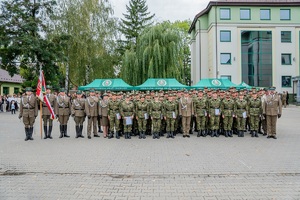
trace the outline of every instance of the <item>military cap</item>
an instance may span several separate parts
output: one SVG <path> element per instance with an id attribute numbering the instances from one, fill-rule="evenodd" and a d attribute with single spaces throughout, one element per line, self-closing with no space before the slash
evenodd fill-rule
<path id="1" fill-rule="evenodd" d="M 104 93 L 103 96 L 108 96 L 108 94 L 106 93 Z"/>
<path id="2" fill-rule="evenodd" d="M 126 98 L 130 98 L 130 95 L 128 94 L 124 97 Z"/>
<path id="3" fill-rule="evenodd" d="M 188 90 L 184 90 L 184 93 L 189 93 L 189 91 Z"/>
<path id="4" fill-rule="evenodd" d="M 95 92 L 95 90 L 96 89 L 92 88 L 88 91 L 91 92 Z"/>
<path id="5" fill-rule="evenodd" d="M 52 89 L 52 86 L 50 85 L 46 85 L 46 89 Z"/>
<path id="6" fill-rule="evenodd" d="M 145 98 L 145 95 L 143 94 L 141 94 L 140 98 Z"/>
<path id="7" fill-rule="evenodd" d="M 79 95 L 80 94 L 82 94 L 82 91 L 79 90 L 75 93 Z"/>
<path id="8" fill-rule="evenodd" d="M 277 89 L 275 88 L 277 87 L 271 86 L 273 87 L 269 87 L 268 90 L 272 90 L 272 91 Z"/>
<path id="9" fill-rule="evenodd" d="M 32 92 L 32 88 L 30 87 L 26 87 L 25 91 L 29 91 Z"/>
<path id="10" fill-rule="evenodd" d="M 243 92 L 239 92 L 239 96 L 244 96 L 244 93 Z"/>
<path id="11" fill-rule="evenodd" d="M 256 90 L 252 91 L 252 96 L 253 94 L 257 94 L 257 93 Z"/>
<path id="12" fill-rule="evenodd" d="M 60 88 L 60 92 L 65 92 L 65 88 Z"/>

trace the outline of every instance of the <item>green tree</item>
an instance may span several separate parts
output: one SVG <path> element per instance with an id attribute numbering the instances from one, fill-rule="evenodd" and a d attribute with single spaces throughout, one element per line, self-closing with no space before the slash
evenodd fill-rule
<path id="1" fill-rule="evenodd" d="M 66 62 L 60 64 L 65 73 L 68 66 L 69 68 L 69 75 L 71 82 L 75 85 L 81 85 L 86 84 L 97 78 L 109 78 L 114 77 L 114 67 L 117 62 L 115 51 L 116 44 L 115 40 L 116 32 L 116 21 L 112 16 L 113 10 L 108 0 L 59 0 L 58 3 L 60 9 L 57 12 L 57 19 L 55 22 L 55 29 L 54 33 L 58 35 L 63 34 L 71 36 L 67 44 L 64 49 L 64 53 L 67 58 Z"/>
<path id="2" fill-rule="evenodd" d="M 22 1 L 16 0 L 7 0 L 2 2 L 1 1 L 0 22 L 0 48 L 1 68 L 8 70 L 10 74 L 20 73 L 21 68 L 24 76 L 30 80 L 25 84 L 32 86 L 36 85 L 36 81 L 31 81 L 33 77 L 37 77 L 40 65 L 43 65 L 43 68 L 46 80 L 54 84 L 59 81 L 57 75 L 59 74 L 59 70 L 56 64 L 57 61 L 63 59 L 62 50 L 62 46 L 66 38 L 63 36 L 56 36 L 51 39 L 47 38 L 48 24 L 53 14 L 53 10 L 56 2 L 52 0 L 35 0 L 31 1 L 27 0 Z"/>
<path id="3" fill-rule="evenodd" d="M 129 5 L 126 5 L 126 9 L 127 13 L 123 15 L 125 19 L 121 19 L 120 27 L 120 31 L 122 32 L 126 39 L 124 46 L 125 46 L 125 49 L 130 49 L 131 45 L 133 45 L 135 49 L 138 39 L 139 35 L 144 31 L 144 29 L 152 25 L 155 14 L 150 14 L 150 12 L 148 12 L 148 7 L 146 3 L 146 0 L 130 0 Z"/>
<path id="4" fill-rule="evenodd" d="M 130 84 L 135 85 L 143 83 L 146 79 L 151 78 L 175 78 L 184 84 L 183 73 L 183 61 L 185 57 L 184 55 L 186 50 L 181 29 L 175 26 L 169 22 L 163 22 L 152 27 L 144 31 L 139 37 L 136 50 L 133 47 L 125 52 L 121 73 L 121 77 Z"/>

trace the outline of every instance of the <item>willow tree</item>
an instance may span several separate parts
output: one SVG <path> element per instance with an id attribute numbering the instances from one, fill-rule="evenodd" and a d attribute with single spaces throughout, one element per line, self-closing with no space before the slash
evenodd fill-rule
<path id="1" fill-rule="evenodd" d="M 121 73 L 123 79 L 129 83 L 133 85 L 137 85 L 143 83 L 146 79 L 151 78 L 175 78 L 182 81 L 182 52 L 182 39 L 178 30 L 178 29 L 173 28 L 169 22 L 163 22 L 165 23 L 158 24 L 148 29 L 139 37 L 136 51 L 132 49 L 125 52 Z"/>
<path id="2" fill-rule="evenodd" d="M 67 58 L 67 62 L 60 64 L 65 69 L 69 68 L 69 75 L 71 82 L 77 85 L 85 84 L 96 78 L 110 78 L 114 76 L 114 69 L 115 61 L 114 56 L 115 41 L 114 39 L 116 27 L 116 21 L 112 16 L 113 10 L 109 1 L 105 0 L 59 0 L 58 4 L 60 8 L 55 26 L 56 34 L 65 34 L 70 36 L 68 44 L 65 48 L 65 55 Z"/>

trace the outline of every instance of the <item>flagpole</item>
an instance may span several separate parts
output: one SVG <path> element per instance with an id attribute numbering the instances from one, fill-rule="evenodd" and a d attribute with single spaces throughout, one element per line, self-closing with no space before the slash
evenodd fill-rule
<path id="1" fill-rule="evenodd" d="M 42 105 L 42 101 L 40 101 L 40 130 L 41 140 L 42 138 L 42 109 L 43 109 Z"/>

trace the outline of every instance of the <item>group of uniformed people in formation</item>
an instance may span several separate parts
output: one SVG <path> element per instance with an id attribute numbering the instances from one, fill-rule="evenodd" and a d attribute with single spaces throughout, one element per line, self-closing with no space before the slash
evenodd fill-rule
<path id="1" fill-rule="evenodd" d="M 205 88 L 202 90 L 186 90 L 150 91 L 143 92 L 139 91 L 133 91 L 132 93 L 114 92 L 107 91 L 103 95 L 90 88 L 88 97 L 79 90 L 73 97 L 67 96 L 65 90 L 61 89 L 59 94 L 55 95 L 51 93 L 51 87 L 47 86 L 46 95 L 52 107 L 59 122 L 60 138 L 67 137 L 71 137 L 67 134 L 68 120 L 71 115 L 75 122 L 76 138 L 83 137 L 83 124 L 87 117 L 87 135 L 90 140 L 93 132 L 93 137 L 100 137 L 98 133 L 103 131 L 104 138 L 118 138 L 123 137 L 130 140 L 132 136 L 139 136 L 140 139 L 145 139 L 147 135 L 152 135 L 153 139 L 158 139 L 166 134 L 168 138 L 173 138 L 178 134 L 183 134 L 183 137 L 189 138 L 192 133 L 197 132 L 197 137 L 210 135 L 212 137 L 218 137 L 223 134 L 226 137 L 232 137 L 234 133 L 239 137 L 244 137 L 244 133 L 249 130 L 252 137 L 259 137 L 258 133 L 265 135 L 269 138 L 276 138 L 276 126 L 277 118 L 280 118 L 282 113 L 282 102 L 280 97 L 273 86 L 267 89 L 237 90 L 235 87 L 228 90 L 216 90 Z M 38 115 L 38 100 L 34 95 L 31 88 L 26 88 L 26 95 L 23 95 L 21 99 L 19 118 L 23 118 L 26 136 L 25 141 L 29 140 L 33 140 L 32 136 L 35 119 Z M 48 138 L 52 139 L 51 132 L 52 134 L 53 121 L 50 117 L 50 113 L 45 102 L 42 105 L 42 116 L 44 128 L 44 140 Z"/>

